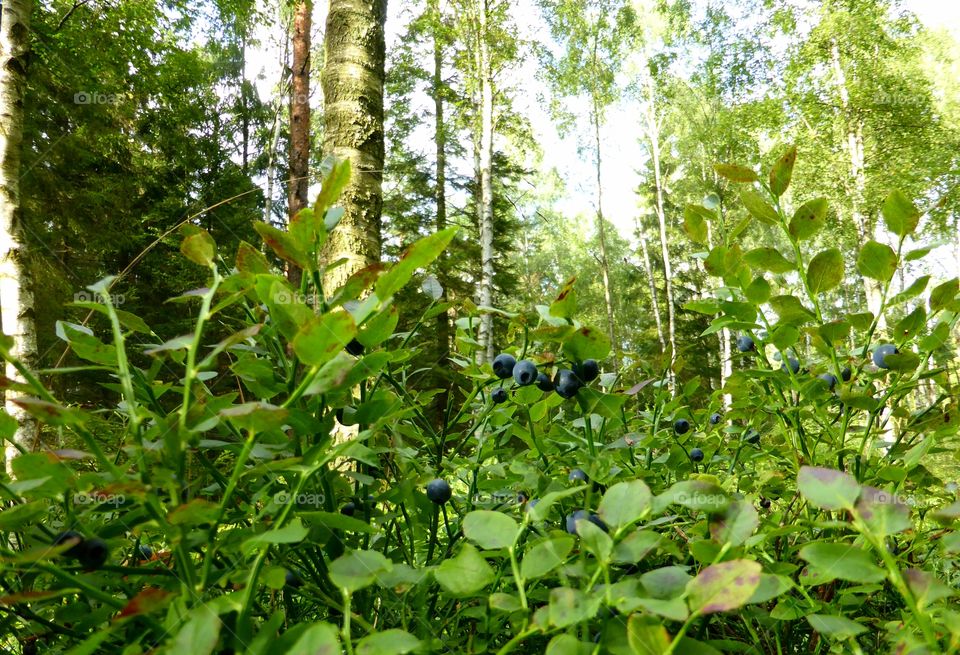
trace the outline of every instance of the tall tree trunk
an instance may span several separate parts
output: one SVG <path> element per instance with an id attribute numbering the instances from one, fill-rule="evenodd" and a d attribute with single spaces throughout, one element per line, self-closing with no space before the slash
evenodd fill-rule
<path id="1" fill-rule="evenodd" d="M 244 175 L 248 175 L 249 161 L 249 96 L 245 74 L 247 39 L 246 32 L 241 38 L 241 82 L 240 86 L 241 100 L 242 142 L 242 170 Z"/>
<path id="2" fill-rule="evenodd" d="M 27 249 L 24 239 L 19 184 L 24 112 L 23 108 L 29 47 L 29 20 L 32 7 L 32 0 L 3 0 L 0 16 L 0 325 L 4 334 L 14 339 L 9 355 L 33 369 L 37 362 L 37 352 L 32 285 L 26 260 Z M 15 442 L 26 449 L 32 448 L 37 440 L 37 422 L 13 402 L 20 394 L 9 389 L 5 393 L 5 411 L 19 423 L 14 438 Z M 19 451 L 14 446 L 4 444 L 6 468 Z M 23 378 L 12 365 L 6 364 L 5 376 L 21 383 Z"/>
<path id="3" fill-rule="evenodd" d="M 875 226 L 868 215 L 864 213 L 864 200 L 866 184 L 865 171 L 865 157 L 861 123 L 859 118 L 854 116 L 851 106 L 846 77 L 841 61 L 838 43 L 834 40 L 831 45 L 831 62 L 836 79 L 846 133 L 846 148 L 849 158 L 851 187 L 849 191 L 852 219 L 857 231 L 859 246 L 874 238 Z M 864 289 L 868 310 L 878 317 L 878 328 L 882 330 L 886 327 L 885 317 L 880 313 L 882 298 L 882 287 L 879 281 L 863 277 Z"/>
<path id="4" fill-rule="evenodd" d="M 669 255 L 660 161 L 660 142 L 659 127 L 655 111 L 652 83 L 648 79 L 649 99 L 649 104 L 646 111 L 647 133 L 650 143 L 655 185 L 655 207 L 658 220 L 660 241 L 665 277 L 665 292 L 667 305 L 670 370 L 668 377 L 671 390 L 675 387 L 675 378 L 673 370 L 677 350 L 676 345 L 675 313 L 672 282 L 672 269 Z"/>
<path id="5" fill-rule="evenodd" d="M 443 57 L 444 43 L 441 36 L 442 18 L 438 0 L 431 0 L 430 5 L 431 17 L 433 21 L 433 71 L 431 93 L 433 97 L 435 114 L 435 130 L 434 139 L 436 150 L 435 185 L 434 192 L 436 208 L 436 230 L 441 231 L 447 227 L 445 171 L 446 173 L 446 127 L 444 115 Z M 438 354 L 436 384 L 445 390 L 438 395 L 435 404 L 438 421 L 442 420 L 448 397 L 446 363 L 449 354 L 451 333 L 449 311 L 442 311 L 437 318 L 437 330 Z M 448 260 L 444 252 L 438 260 L 438 280 L 445 294 L 449 294 Z"/>
<path id="6" fill-rule="evenodd" d="M 289 162 L 288 207 L 289 220 L 293 219 L 300 210 L 308 206 L 310 135 L 310 110 L 309 101 L 311 68 L 310 64 L 312 0 L 300 0 L 295 8 L 293 23 L 293 57 L 290 105 L 290 139 Z M 288 277 L 297 288 L 300 283 L 301 271 L 291 265 L 288 270 Z"/>
<path id="7" fill-rule="evenodd" d="M 619 371 L 620 348 L 617 335 L 608 261 L 605 229 L 602 205 L 601 144 L 599 127 L 600 123 L 598 101 L 594 94 L 593 103 L 593 118 L 595 157 L 596 164 L 597 206 L 596 220 L 597 224 L 600 258 L 599 256 L 607 321 L 607 332 L 611 343 L 613 355 L 613 367 L 615 372 Z"/>
<path id="8" fill-rule="evenodd" d="M 652 266 L 649 254 L 646 237 L 642 224 L 638 217 L 637 224 L 638 239 L 640 244 L 643 259 L 644 271 L 648 281 L 648 284 L 659 344 L 660 343 L 661 351 L 665 353 L 667 348 L 663 328 L 657 291 L 654 279 Z"/>
<path id="9" fill-rule="evenodd" d="M 328 264 L 345 257 L 347 263 L 327 273 L 324 286 L 331 291 L 337 288 L 354 272 L 379 261 L 381 248 L 382 185 L 384 162 L 384 96 L 386 0 L 330 0 L 325 39 L 325 65 L 322 77 L 325 111 L 324 153 L 351 161 L 352 175 L 341 196 L 340 205 L 346 210 L 337 228 L 331 233 L 324 250 L 324 259 Z"/>
<path id="10" fill-rule="evenodd" d="M 493 135 L 493 104 L 492 71 L 488 41 L 488 11 L 487 0 L 478 0 L 478 32 L 477 36 L 481 109 L 480 118 L 480 136 L 479 153 L 481 273 L 479 295 L 479 305 L 487 307 L 493 307 L 493 289 L 495 270 L 494 264 L 493 237 L 494 228 L 493 215 L 492 175 Z M 482 344 L 485 362 L 494 358 L 493 324 L 493 314 L 486 312 L 482 314 L 478 340 Z"/>

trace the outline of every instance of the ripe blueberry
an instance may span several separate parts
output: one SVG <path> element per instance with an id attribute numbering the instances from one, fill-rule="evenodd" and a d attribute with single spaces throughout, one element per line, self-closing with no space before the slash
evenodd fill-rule
<path id="1" fill-rule="evenodd" d="M 585 520 L 589 521 L 607 533 L 608 528 L 598 515 L 581 509 L 574 512 L 566 517 L 565 524 L 566 531 L 571 534 L 577 535 L 578 533 L 576 524 L 578 520 Z"/>
<path id="2" fill-rule="evenodd" d="M 850 381 L 852 375 L 852 371 L 849 366 L 845 366 L 841 372 L 841 377 L 844 382 Z"/>
<path id="3" fill-rule="evenodd" d="M 696 447 L 690 450 L 689 456 L 691 460 L 695 462 L 701 462 L 704 458 L 704 452 L 699 448 Z"/>
<path id="4" fill-rule="evenodd" d="M 517 492 L 516 500 L 517 504 L 522 504 L 526 503 L 529 499 L 526 493 L 522 492 Z"/>
<path id="5" fill-rule="evenodd" d="M 742 335 L 737 338 L 736 343 L 737 350 L 742 353 L 750 352 L 756 350 L 756 346 L 752 338 L 747 335 Z"/>
<path id="6" fill-rule="evenodd" d="M 765 498 L 761 498 L 760 503 L 761 507 L 765 509 L 769 509 L 771 505 L 771 501 L 769 499 Z"/>
<path id="7" fill-rule="evenodd" d="M 286 586 L 294 589 L 299 588 L 303 585 L 303 580 L 294 572 L 288 569 L 285 574 L 285 584 Z"/>
<path id="8" fill-rule="evenodd" d="M 792 357 L 788 357 L 786 362 L 781 364 L 781 370 L 787 371 L 787 366 L 789 363 L 789 367 L 793 374 L 798 374 L 800 370 L 800 363 L 796 358 Z"/>
<path id="9" fill-rule="evenodd" d="M 875 365 L 880 368 L 885 369 L 889 369 L 889 365 L 887 365 L 885 360 L 888 355 L 896 354 L 900 351 L 892 344 L 884 344 L 879 346 L 874 350 L 872 358 Z"/>
<path id="10" fill-rule="evenodd" d="M 681 418 L 682 419 L 677 419 L 674 423 L 674 429 L 677 434 L 684 434 L 689 431 L 690 427 L 689 421 Z"/>
<path id="11" fill-rule="evenodd" d="M 494 403 L 499 404 L 504 402 L 508 399 L 508 395 L 506 389 L 499 387 L 492 392 L 491 397 Z"/>
<path id="12" fill-rule="evenodd" d="M 749 428 L 743 437 L 744 441 L 750 444 L 758 444 L 760 439 L 759 431 L 758 432 L 752 428 Z"/>
<path id="13" fill-rule="evenodd" d="M 554 382 L 555 389 L 557 394 L 566 399 L 572 398 L 578 392 L 582 385 L 581 381 L 574 372 L 568 369 L 562 369 L 557 372 Z"/>
<path id="14" fill-rule="evenodd" d="M 341 509 L 341 513 L 347 516 L 352 516 L 355 514 L 357 507 L 353 501 L 348 501 Z"/>
<path id="15" fill-rule="evenodd" d="M 536 366 L 532 360 L 522 360 L 514 366 L 512 375 L 515 381 L 518 386 L 527 386 L 532 384 L 537 381 L 538 375 Z"/>
<path id="16" fill-rule="evenodd" d="M 359 356 L 363 354 L 365 348 L 362 343 L 355 339 L 353 339 L 346 345 L 345 349 L 348 353 L 355 356 Z"/>
<path id="17" fill-rule="evenodd" d="M 153 551 L 151 547 L 145 544 L 140 544 L 139 549 L 140 559 L 146 561 L 152 560 L 153 555 Z"/>
<path id="18" fill-rule="evenodd" d="M 71 539 L 78 539 L 79 542 L 63 553 L 65 556 L 74 558 L 79 557 L 84 543 L 84 539 L 83 535 L 76 531 L 70 530 L 60 533 L 54 540 L 53 545 L 60 545 Z"/>
<path id="19" fill-rule="evenodd" d="M 445 480 L 439 479 L 434 479 L 427 484 L 426 489 L 426 494 L 429 500 L 441 506 L 451 499 L 452 495 L 452 491 L 450 486 Z"/>
<path id="20" fill-rule="evenodd" d="M 537 388 L 541 390 L 541 391 L 550 392 L 554 390 L 554 385 L 550 377 L 545 373 L 541 372 L 537 374 L 536 384 Z"/>
<path id="21" fill-rule="evenodd" d="M 532 499 L 527 502 L 525 506 L 525 511 L 529 512 L 530 511 L 538 504 L 539 500 L 540 499 Z"/>
<path id="22" fill-rule="evenodd" d="M 493 360 L 492 366 L 494 374 L 501 379 L 505 379 L 509 377 L 513 374 L 513 370 L 516 364 L 516 359 L 511 355 L 506 353 L 502 353 Z"/>
<path id="23" fill-rule="evenodd" d="M 571 470 L 568 476 L 568 480 L 571 482 L 585 482 L 589 479 L 587 475 L 581 468 L 576 468 Z"/>
<path id="24" fill-rule="evenodd" d="M 836 385 L 838 381 L 836 377 L 832 374 L 828 373 L 823 373 L 825 374 L 818 375 L 818 379 L 824 381 L 827 385 L 830 390 L 833 390 Z"/>
<path id="25" fill-rule="evenodd" d="M 81 550 L 77 556 L 78 561 L 85 570 L 91 571 L 99 569 L 105 563 L 109 556 L 109 547 L 103 540 L 96 538 L 83 541 Z"/>
<path id="26" fill-rule="evenodd" d="M 719 413 L 715 413 L 710 416 L 709 421 L 710 425 L 716 425 L 720 423 L 722 419 L 722 415 Z"/>
<path id="27" fill-rule="evenodd" d="M 600 369 L 597 361 L 593 359 L 585 359 L 579 366 L 575 367 L 575 372 L 583 382 L 588 382 L 596 379 L 599 375 Z"/>

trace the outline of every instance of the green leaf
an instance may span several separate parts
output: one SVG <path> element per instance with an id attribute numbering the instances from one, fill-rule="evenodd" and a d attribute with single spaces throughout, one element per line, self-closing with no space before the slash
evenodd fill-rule
<path id="1" fill-rule="evenodd" d="M 860 250 L 857 261 L 857 270 L 866 277 L 885 282 L 891 280 L 896 270 L 898 263 L 896 254 L 890 246 L 873 241 L 868 241 Z"/>
<path id="2" fill-rule="evenodd" d="M 475 593 L 494 581 L 495 577 L 494 571 L 486 561 L 472 545 L 468 543 L 463 545 L 458 554 L 454 557 L 443 561 L 434 572 L 434 576 L 438 583 L 448 592 L 456 596 L 466 596 Z"/>
<path id="3" fill-rule="evenodd" d="M 588 519 L 579 519 L 575 522 L 578 535 L 584 548 L 595 556 L 597 560 L 605 564 L 608 563 L 613 549 L 613 543 L 611 538 L 605 531 Z"/>
<path id="4" fill-rule="evenodd" d="M 649 487 L 641 480 L 634 480 L 618 483 L 608 489 L 600 502 L 598 513 L 605 523 L 614 528 L 620 528 L 632 524 L 644 516 L 651 506 L 652 496 Z"/>
<path id="5" fill-rule="evenodd" d="M 875 583 L 884 580 L 886 576 L 885 571 L 875 564 L 873 559 L 867 551 L 854 546 L 837 543 L 816 542 L 805 545 L 799 550 L 799 557 L 808 562 L 830 579 L 839 579 L 852 582 L 869 583 Z"/>
<path id="6" fill-rule="evenodd" d="M 388 629 L 383 631 L 371 633 L 360 640 L 357 645 L 356 655 L 403 655 L 418 649 L 422 642 L 411 634 L 401 629 Z"/>
<path id="7" fill-rule="evenodd" d="M 762 573 L 760 583 L 757 589 L 748 601 L 749 604 L 764 603 L 776 597 L 781 595 L 795 586 L 791 578 L 781 575 Z"/>
<path id="8" fill-rule="evenodd" d="M 888 306 L 895 306 L 913 298 L 921 294 L 926 288 L 931 278 L 928 274 L 917 279 L 908 287 L 896 295 L 889 301 Z"/>
<path id="9" fill-rule="evenodd" d="M 659 534 L 650 530 L 636 530 L 616 544 L 612 557 L 614 562 L 625 564 L 637 564 L 649 554 L 655 551 L 659 545 L 661 539 Z"/>
<path id="10" fill-rule="evenodd" d="M 331 359 L 346 346 L 357 333 L 357 329 L 353 318 L 348 312 L 341 310 L 335 310 L 329 313 L 315 317 L 302 327 L 294 338 L 292 344 L 294 351 L 302 362 L 312 366 L 320 366 Z"/>
<path id="11" fill-rule="evenodd" d="M 254 432 L 262 432 L 281 428 L 285 423 L 289 413 L 286 409 L 261 401 L 254 401 L 220 410 L 219 415 L 227 420 L 237 427 L 243 430 L 250 430 Z"/>
<path id="12" fill-rule="evenodd" d="M 302 525 L 302 520 L 298 517 L 291 519 L 288 525 L 259 534 L 252 537 L 243 542 L 242 548 L 245 552 L 249 552 L 259 547 L 281 544 L 298 543 L 304 540 L 310 531 Z"/>
<path id="13" fill-rule="evenodd" d="M 881 210 L 886 226 L 891 232 L 898 235 L 901 239 L 913 233 L 916 229 L 919 223 L 921 215 L 911 200 L 897 189 L 888 195 L 884 201 Z"/>
<path id="14" fill-rule="evenodd" d="M 255 230 L 261 237 L 266 245 L 280 258 L 301 268 L 308 269 L 307 257 L 288 233 L 266 223 L 260 222 L 254 222 L 253 226 Z"/>
<path id="15" fill-rule="evenodd" d="M 507 548 L 513 545 L 519 529 L 516 521 L 502 512 L 483 510 L 476 510 L 467 514 L 463 520 L 462 527 L 465 536 L 484 549 L 492 549 Z"/>
<path id="16" fill-rule="evenodd" d="M 828 343 L 842 342 L 848 338 L 851 330 L 851 326 L 849 322 L 841 320 L 826 323 L 818 327 L 818 333 L 823 340 Z"/>
<path id="17" fill-rule="evenodd" d="M 539 502 L 533 507 L 528 509 L 532 521 L 541 521 L 546 519 L 552 506 L 558 502 L 558 501 L 581 492 L 586 487 L 583 485 L 578 486 L 549 493 L 540 498 Z"/>
<path id="18" fill-rule="evenodd" d="M 588 359 L 602 360 L 608 356 L 611 350 L 611 344 L 608 336 L 602 331 L 590 326 L 584 326 L 572 332 L 563 341 L 563 352 L 574 360 L 581 361 Z"/>
<path id="19" fill-rule="evenodd" d="M 664 506 L 674 503 L 696 510 L 704 511 L 711 514 L 725 511 L 730 503 L 730 498 L 722 488 L 715 484 L 702 480 L 686 480 L 674 484 L 665 492 L 657 497 L 657 506 Z"/>
<path id="20" fill-rule="evenodd" d="M 782 274 L 796 269 L 795 263 L 787 259 L 778 251 L 771 247 L 761 247 L 748 251 L 744 256 L 744 261 L 753 268 L 768 271 L 777 274 Z"/>
<path id="21" fill-rule="evenodd" d="M 314 212 L 319 215 L 336 203 L 351 177 L 351 163 L 349 159 L 333 159 L 330 172 L 324 177 L 320 191 L 314 204 Z"/>
<path id="22" fill-rule="evenodd" d="M 706 245 L 708 240 L 708 221 L 712 220 L 715 216 L 713 212 L 699 205 L 688 204 L 685 208 L 684 213 L 684 229 L 689 238 L 696 244 Z"/>
<path id="23" fill-rule="evenodd" d="M 181 244 L 181 252 L 191 261 L 202 266 L 209 267 L 213 265 L 216 255 L 216 245 L 213 239 L 207 231 L 191 225 L 185 226 L 186 235 Z"/>
<path id="24" fill-rule="evenodd" d="M 843 509 L 852 509 L 860 493 L 860 487 L 855 478 L 841 471 L 826 468 L 802 466 L 798 475 L 798 488 L 802 496 L 810 503 L 822 509 L 832 511 Z"/>
<path id="25" fill-rule="evenodd" d="M 915 597 L 921 609 L 940 600 L 954 595 L 954 590 L 942 582 L 933 574 L 922 570 L 912 568 L 905 571 L 903 576 L 908 586 Z"/>
<path id="26" fill-rule="evenodd" d="M 574 286 L 577 278 L 574 276 L 567 280 L 557 297 L 551 304 L 549 308 L 549 314 L 555 317 L 560 318 L 570 319 L 575 316 L 577 309 L 577 301 Z"/>
<path id="27" fill-rule="evenodd" d="M 368 550 L 355 550 L 342 555 L 329 564 L 329 576 L 334 585 L 351 593 L 372 585 L 381 574 L 388 573 L 392 568 L 392 562 L 378 551 Z"/>
<path id="28" fill-rule="evenodd" d="M 733 164 L 718 163 L 713 166 L 715 171 L 722 177 L 734 182 L 748 183 L 760 180 L 754 170 L 741 165 Z"/>
<path id="29" fill-rule="evenodd" d="M 759 517 L 753 504 L 745 500 L 738 500 L 732 502 L 723 514 L 714 516 L 710 522 L 710 529 L 711 537 L 720 544 L 729 544 L 733 546 L 743 545 L 759 526 Z"/>
<path id="30" fill-rule="evenodd" d="M 923 305 L 918 305 L 912 312 L 901 319 L 895 326 L 892 333 L 894 340 L 898 342 L 909 341 L 918 334 L 925 327 L 927 319 L 927 314 Z"/>
<path id="31" fill-rule="evenodd" d="M 418 240 L 410 246 L 393 266 L 379 277 L 375 286 L 375 293 L 382 300 L 388 299 L 409 281 L 417 269 L 425 267 L 439 257 L 453 239 L 459 229 L 456 225 Z"/>
<path id="32" fill-rule="evenodd" d="M 565 587 L 556 587 L 550 590 L 549 603 L 549 620 L 552 625 L 559 628 L 570 626 L 588 620 L 595 616 L 600 606 L 601 597 L 589 596 L 581 590 Z"/>
<path id="33" fill-rule="evenodd" d="M 835 247 L 817 254 L 809 263 L 807 273 L 808 284 L 812 293 L 819 293 L 828 291 L 838 286 L 842 282 L 844 275 L 844 261 L 841 251 Z"/>
<path id="34" fill-rule="evenodd" d="M 372 348 L 377 346 L 387 340 L 394 332 L 399 320 L 399 312 L 396 306 L 392 304 L 374 315 L 365 322 L 359 330 L 356 338 L 361 344 L 367 348 Z"/>
<path id="35" fill-rule="evenodd" d="M 912 352 L 905 350 L 895 354 L 888 355 L 884 358 L 884 362 L 890 370 L 900 372 L 906 372 L 914 370 L 918 367 L 921 361 L 919 356 Z"/>
<path id="36" fill-rule="evenodd" d="M 256 248 L 244 241 L 239 242 L 235 263 L 237 270 L 245 273 L 256 274 L 269 274 L 271 271 L 271 267 L 265 256 Z"/>
<path id="37" fill-rule="evenodd" d="M 772 168 L 769 174 L 769 184 L 771 192 L 778 197 L 783 195 L 790 183 L 795 162 L 797 155 L 797 151 L 796 147 L 792 147 L 779 158 Z"/>
<path id="38" fill-rule="evenodd" d="M 743 188 L 740 193 L 740 197 L 742 202 L 749 213 L 758 220 L 767 225 L 776 225 L 779 221 L 779 216 L 776 211 L 760 194 L 753 190 L 748 188 Z"/>
<path id="39" fill-rule="evenodd" d="M 545 655 L 586 655 L 592 652 L 590 647 L 594 645 L 579 641 L 574 635 L 567 634 L 558 634 L 551 639 L 546 648 Z"/>
<path id="40" fill-rule="evenodd" d="M 669 650 L 671 642 L 670 635 L 660 621 L 654 617 L 635 612 L 629 617 L 627 625 L 627 639 L 629 647 L 629 652 L 639 655 L 649 655 L 665 653 Z"/>
<path id="41" fill-rule="evenodd" d="M 574 537 L 567 535 L 557 535 L 541 541 L 536 544 L 525 553 L 521 562 L 521 576 L 527 580 L 534 579 L 542 577 L 563 563 L 571 551 L 575 542 Z"/>
<path id="42" fill-rule="evenodd" d="M 780 322 L 796 325 L 800 325 L 814 319 L 815 315 L 811 310 L 807 309 L 797 297 L 792 295 L 780 295 L 770 298 L 769 303 L 773 309 L 778 315 Z"/>
<path id="43" fill-rule="evenodd" d="M 646 591 L 655 598 L 665 600 L 678 597 L 684 592 L 687 586 L 693 579 L 686 571 L 687 567 L 673 566 L 665 566 L 647 572 L 641 575 L 641 582 Z"/>
<path id="44" fill-rule="evenodd" d="M 817 198 L 807 202 L 797 209 L 789 225 L 789 233 L 800 241 L 811 238 L 825 226 L 828 207 L 827 199 Z"/>
<path id="45" fill-rule="evenodd" d="M 932 290 L 930 294 L 930 308 L 933 313 L 950 306 L 960 293 L 960 279 L 954 278 L 939 285 Z"/>
<path id="46" fill-rule="evenodd" d="M 847 319 L 854 328 L 860 331 L 864 331 L 870 328 L 875 318 L 873 313 L 869 312 L 863 312 L 859 313 L 848 314 Z"/>
<path id="47" fill-rule="evenodd" d="M 771 296 L 772 292 L 770 283 L 762 276 L 757 276 L 747 287 L 743 289 L 744 294 L 749 301 L 758 305 L 767 302 Z"/>
<path id="48" fill-rule="evenodd" d="M 720 312 L 720 306 L 718 301 L 714 299 L 704 299 L 700 300 L 694 300 L 686 302 L 682 307 L 686 310 L 692 311 L 703 314 L 714 315 Z"/>
<path id="49" fill-rule="evenodd" d="M 187 619 L 169 645 L 169 653 L 190 653 L 194 655 L 210 655 L 218 643 L 220 631 L 223 625 L 216 611 L 208 604 L 195 608 L 187 615 Z"/>
<path id="50" fill-rule="evenodd" d="M 828 636 L 834 639 L 845 640 L 867 631 L 866 627 L 856 622 L 841 616 L 826 615 L 820 614 L 811 614 L 806 617 L 812 628 L 817 632 Z"/>
<path id="51" fill-rule="evenodd" d="M 707 614 L 736 609 L 746 604 L 759 586 L 762 569 L 758 562 L 743 559 L 723 562 L 706 567 L 692 580 L 687 584 L 688 602 L 692 613 Z"/>
<path id="52" fill-rule="evenodd" d="M 870 486 L 863 486 L 861 494 L 855 508 L 856 514 L 876 537 L 883 539 L 913 527 L 909 507 L 893 494 Z"/>
<path id="53" fill-rule="evenodd" d="M 309 625 L 290 648 L 284 652 L 288 655 L 341 655 L 341 650 L 337 628 L 329 623 L 322 622 Z"/>

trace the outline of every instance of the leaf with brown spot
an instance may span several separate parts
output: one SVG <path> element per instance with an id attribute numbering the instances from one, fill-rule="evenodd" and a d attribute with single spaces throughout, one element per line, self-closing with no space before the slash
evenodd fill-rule
<path id="1" fill-rule="evenodd" d="M 140 592 L 130 600 L 124 608 L 112 619 L 116 621 L 136 616 L 151 613 L 164 606 L 173 594 L 173 593 L 157 588 L 148 587 Z"/>
<path id="2" fill-rule="evenodd" d="M 778 197 L 783 195 L 790 183 L 797 154 L 796 146 L 792 147 L 779 158 L 770 171 L 769 178 L 770 189 L 773 194 Z"/>

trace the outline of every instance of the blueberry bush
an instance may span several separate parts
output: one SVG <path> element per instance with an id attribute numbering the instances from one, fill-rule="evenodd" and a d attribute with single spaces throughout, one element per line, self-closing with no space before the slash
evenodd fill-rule
<path id="1" fill-rule="evenodd" d="M 316 201 L 285 230 L 256 224 L 269 256 L 245 242 L 228 262 L 207 232 L 193 227 L 183 237 L 182 255 L 207 271 L 208 284 L 172 300 L 195 308 L 193 332 L 142 348 L 131 345 L 159 339 L 141 319 L 112 305 L 109 278 L 89 287 L 99 301 L 79 304 L 103 318 L 101 331 L 62 321 L 57 332 L 118 399 L 113 407 L 81 407 L 58 402 L 35 373 L 17 364 L 25 383 L 4 382 L 61 448 L 22 448 L 0 485 L 0 615 L 3 653 L 227 654 L 578 653 L 651 654 L 774 653 L 947 653 L 960 651 L 960 607 L 957 602 L 960 500 L 927 464 L 954 451 L 960 416 L 953 340 L 960 311 L 956 278 L 926 291 L 927 278 L 892 296 L 889 290 L 898 266 L 925 253 L 906 249 L 920 214 L 904 195 L 891 193 L 881 213 L 898 247 L 869 241 L 852 264 L 835 247 L 812 253 L 829 211 L 826 199 L 811 199 L 789 213 L 783 200 L 796 158 L 792 149 L 763 178 L 742 165 L 716 166 L 736 186 L 747 217 L 701 258 L 718 285 L 711 297 L 689 302 L 685 310 L 714 316 L 706 335 L 727 328 L 736 334 L 735 370 L 723 389 L 709 389 L 697 378 L 672 387 L 667 371 L 630 359 L 615 374 L 603 365 L 612 348 L 603 331 L 578 321 L 574 280 L 530 314 L 501 315 L 514 339 L 491 364 L 477 365 L 477 313 L 458 314 L 450 390 L 419 385 L 427 343 L 417 339 L 421 327 L 447 309 L 432 283 L 423 287 L 434 300 L 417 324 L 399 333 L 394 296 L 451 243 L 456 227 L 418 240 L 393 265 L 363 268 L 337 289 L 325 288 L 318 254 L 342 211 L 334 205 L 350 168 L 335 162 Z M 849 274 L 881 282 L 884 315 L 837 313 L 831 294 Z M 714 210 L 689 205 L 684 227 L 692 241 L 705 245 Z M 737 239 L 749 221 L 764 225 L 769 245 L 744 251 Z M 17 426 L 4 414 L 0 434 L 10 442 Z M 295 289 L 280 267 L 303 271 Z"/>

